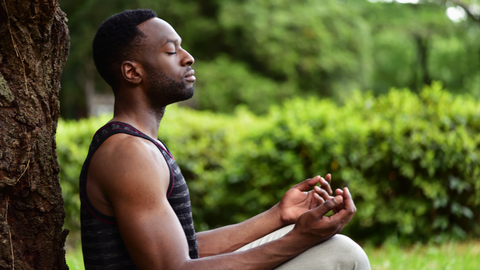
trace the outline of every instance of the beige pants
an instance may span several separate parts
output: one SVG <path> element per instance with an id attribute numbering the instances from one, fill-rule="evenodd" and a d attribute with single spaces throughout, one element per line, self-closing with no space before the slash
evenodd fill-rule
<path id="1" fill-rule="evenodd" d="M 330 239 L 307 250 L 296 257 L 284 263 L 275 269 L 280 270 L 342 270 L 346 269 L 350 270 L 370 270 L 370 264 L 367 256 L 361 247 L 351 239 L 349 237 L 342 235 L 335 235 Z M 294 225 L 289 225 L 265 236 L 237 250 L 238 251 L 242 251 L 250 249 L 279 238 L 283 236 L 293 229 Z"/>

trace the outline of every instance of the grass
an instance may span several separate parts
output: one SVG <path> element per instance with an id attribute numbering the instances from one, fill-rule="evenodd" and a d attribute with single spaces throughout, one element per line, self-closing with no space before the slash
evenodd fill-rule
<path id="1" fill-rule="evenodd" d="M 452 242 L 440 245 L 429 244 L 425 245 L 418 244 L 404 249 L 394 245 L 386 245 L 380 248 L 376 248 L 369 246 L 364 248 L 369 258 L 373 270 L 454 270 L 476 270 L 480 269 L 480 239 L 475 241 L 457 242 Z M 71 270 L 84 270 L 81 248 L 77 245 L 76 247 L 71 245 L 67 247 L 67 264 Z"/>
<path id="2" fill-rule="evenodd" d="M 68 266 L 70 270 L 85 270 L 84 265 L 82 251 L 80 246 L 75 247 L 75 248 L 67 246 L 66 251 L 66 261 Z"/>
<path id="3" fill-rule="evenodd" d="M 475 241 L 457 242 L 451 242 L 440 245 L 431 244 L 425 245 L 418 244 L 407 248 L 402 248 L 392 245 L 387 245 L 380 248 L 365 247 L 365 250 L 369 257 L 372 268 L 372 270 L 407 270 L 411 269 L 418 270 L 476 270 L 480 269 L 480 240 Z"/>

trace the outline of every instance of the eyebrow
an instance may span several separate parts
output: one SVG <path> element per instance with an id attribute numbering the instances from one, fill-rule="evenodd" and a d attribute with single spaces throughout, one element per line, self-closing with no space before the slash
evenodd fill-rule
<path id="1" fill-rule="evenodd" d="M 176 46 L 179 42 L 179 40 L 177 39 L 167 39 L 165 43 L 161 45 L 163 46 L 162 47 L 168 44 L 169 43 L 174 43 Z"/>

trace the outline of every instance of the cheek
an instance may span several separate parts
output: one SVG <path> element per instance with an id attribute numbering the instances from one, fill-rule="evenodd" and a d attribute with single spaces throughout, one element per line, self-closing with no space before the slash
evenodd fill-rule
<path id="1" fill-rule="evenodd" d="M 178 67 L 178 65 L 176 65 L 170 61 L 164 61 L 159 63 L 159 70 L 166 74 L 167 74 L 170 76 L 175 76 L 175 74 L 180 74 L 182 73 L 181 68 Z"/>

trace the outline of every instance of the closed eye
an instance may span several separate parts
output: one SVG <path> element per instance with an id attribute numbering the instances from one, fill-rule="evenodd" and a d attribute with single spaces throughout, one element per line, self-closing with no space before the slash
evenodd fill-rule
<path id="1" fill-rule="evenodd" d="M 178 52 L 167 52 L 168 55 L 173 55 L 177 53 Z"/>

